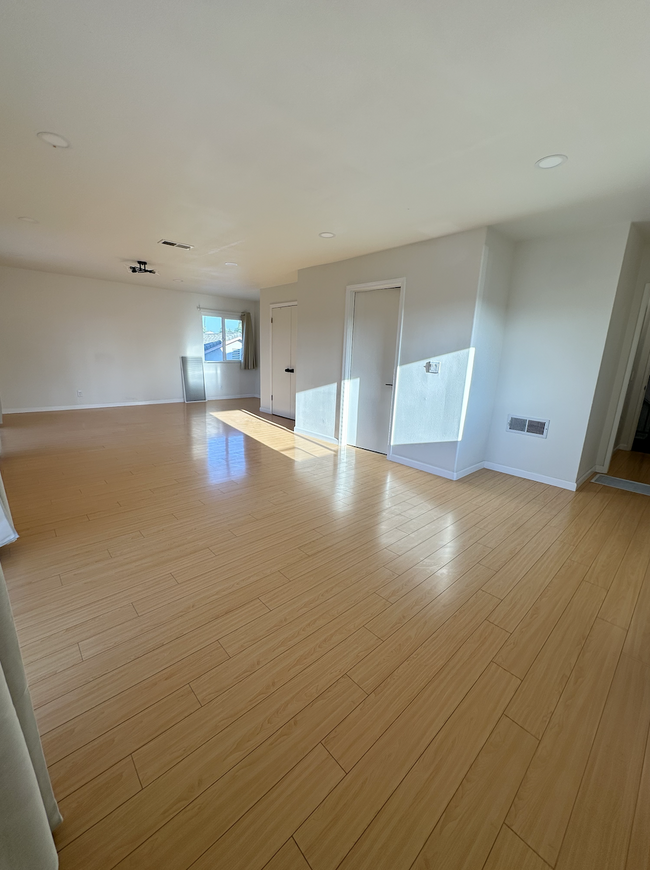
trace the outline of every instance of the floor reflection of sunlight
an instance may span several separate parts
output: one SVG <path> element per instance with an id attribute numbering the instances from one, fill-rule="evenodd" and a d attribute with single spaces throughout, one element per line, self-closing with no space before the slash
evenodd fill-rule
<path id="1" fill-rule="evenodd" d="M 212 416 L 229 426 L 236 429 L 255 440 L 295 461 L 299 461 L 333 455 L 337 452 L 337 448 L 297 434 L 285 428 L 243 410 L 232 410 L 228 411 L 211 412 Z"/>
<path id="2" fill-rule="evenodd" d="M 216 483 L 226 479 L 240 477 L 246 474 L 246 462 L 244 436 L 240 434 L 225 438 L 221 437 L 209 439 L 207 445 L 208 475 L 211 483 Z"/>

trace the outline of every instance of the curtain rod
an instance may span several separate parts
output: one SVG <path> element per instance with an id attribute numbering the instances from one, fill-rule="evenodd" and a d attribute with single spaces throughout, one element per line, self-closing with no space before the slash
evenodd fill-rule
<path id="1" fill-rule="evenodd" d="M 197 310 L 216 313 L 219 314 L 233 314 L 239 316 L 243 313 L 251 313 L 246 310 L 237 312 L 224 309 L 202 307 L 201 305 L 197 305 Z"/>

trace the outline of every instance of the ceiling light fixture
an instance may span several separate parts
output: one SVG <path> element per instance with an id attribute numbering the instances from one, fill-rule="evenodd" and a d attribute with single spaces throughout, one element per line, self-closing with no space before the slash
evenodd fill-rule
<path id="1" fill-rule="evenodd" d="M 21 221 L 35 224 L 39 222 L 35 219 L 27 216 L 22 216 L 18 218 Z"/>
<path id="2" fill-rule="evenodd" d="M 50 132 L 40 132 L 36 134 L 40 139 L 55 148 L 66 148 L 70 147 L 70 142 L 58 134 Z"/>
<path id="3" fill-rule="evenodd" d="M 567 161 L 568 157 L 563 154 L 553 154 L 542 158 L 536 161 L 536 166 L 541 169 L 547 169 L 554 168 L 561 165 Z"/>
<path id="4" fill-rule="evenodd" d="M 227 262 L 226 261 L 225 266 L 234 267 L 238 266 L 238 264 L 234 262 Z"/>
<path id="5" fill-rule="evenodd" d="M 322 232 L 318 235 L 322 238 L 328 239 L 335 238 L 335 234 L 331 232 Z"/>
<path id="6" fill-rule="evenodd" d="M 135 274 L 156 274 L 155 270 L 147 268 L 147 261 L 137 261 L 137 266 L 131 265 L 128 267 L 131 272 Z"/>

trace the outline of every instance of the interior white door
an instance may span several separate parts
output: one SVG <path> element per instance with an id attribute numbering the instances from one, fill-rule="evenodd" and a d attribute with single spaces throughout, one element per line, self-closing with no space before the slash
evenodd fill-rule
<path id="1" fill-rule="evenodd" d="M 272 373 L 271 396 L 271 410 L 274 415 L 295 419 L 295 367 L 297 336 L 297 305 L 272 308 L 271 339 Z"/>
<path id="2" fill-rule="evenodd" d="M 355 292 L 350 379 L 350 400 L 348 434 L 348 444 L 384 454 L 388 451 L 399 307 L 399 288 Z"/>

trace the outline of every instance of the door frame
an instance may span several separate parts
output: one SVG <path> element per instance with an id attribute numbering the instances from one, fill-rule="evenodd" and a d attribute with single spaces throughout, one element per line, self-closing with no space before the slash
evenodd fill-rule
<path id="1" fill-rule="evenodd" d="M 297 307 L 297 300 L 290 301 L 270 303 L 269 330 L 269 393 L 270 413 L 273 415 L 273 341 L 273 312 L 275 308 Z"/>
<path id="2" fill-rule="evenodd" d="M 604 463 L 604 469 L 608 469 L 614 450 L 619 448 L 631 450 L 643 403 L 644 393 L 639 393 L 634 401 L 628 408 L 624 420 L 622 421 L 623 411 L 629 390 L 634 385 L 633 381 L 637 381 L 637 389 L 639 384 L 637 377 L 642 373 L 641 384 L 646 384 L 650 375 L 650 355 L 639 361 L 639 368 L 633 369 L 639 345 L 643 346 L 650 326 L 650 282 L 645 285 L 626 368 L 620 396 L 618 401 L 614 423 L 610 437 Z M 621 433 L 624 441 L 617 446 L 616 440 L 621 420 L 624 427 Z M 630 433 L 631 437 L 625 438 L 626 433 Z"/>
<path id="3" fill-rule="evenodd" d="M 347 444 L 348 434 L 349 388 L 352 358 L 352 346 L 354 322 L 354 293 L 385 289 L 399 289 L 398 316 L 392 391 L 389 426 L 387 460 L 392 458 L 392 439 L 394 412 L 397 384 L 397 374 L 401 350 L 401 346 L 406 280 L 403 276 L 402 278 L 359 284 L 347 285 L 346 292 L 341 388 L 339 412 L 339 445 L 344 448 Z"/>

